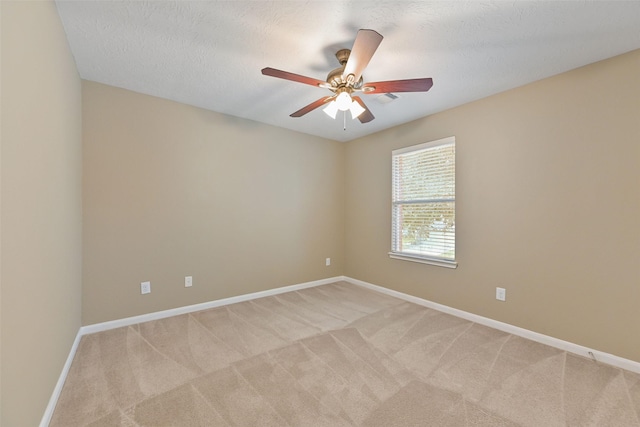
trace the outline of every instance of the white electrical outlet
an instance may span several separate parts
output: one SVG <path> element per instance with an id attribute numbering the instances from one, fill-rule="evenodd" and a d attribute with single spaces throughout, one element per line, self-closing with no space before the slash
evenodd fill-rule
<path id="1" fill-rule="evenodd" d="M 496 299 L 502 301 L 506 301 L 506 289 L 498 287 L 496 289 Z"/>
<path id="2" fill-rule="evenodd" d="M 147 294 L 151 292 L 151 283 L 148 281 L 141 283 L 141 294 Z"/>
<path id="3" fill-rule="evenodd" d="M 330 266 L 331 264 L 331 260 L 330 258 L 326 258 L 325 263 L 326 266 Z"/>
<path id="4" fill-rule="evenodd" d="M 192 276 L 185 276 L 185 287 L 191 287 L 193 283 L 192 278 Z"/>

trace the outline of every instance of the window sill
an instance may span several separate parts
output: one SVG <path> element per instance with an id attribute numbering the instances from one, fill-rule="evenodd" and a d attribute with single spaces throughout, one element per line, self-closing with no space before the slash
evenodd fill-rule
<path id="1" fill-rule="evenodd" d="M 426 264 L 455 269 L 457 266 L 457 261 L 449 261 L 438 259 L 428 258 L 416 255 L 412 255 L 404 254 L 393 252 L 389 252 L 389 256 L 390 258 L 402 260 L 414 262 Z"/>

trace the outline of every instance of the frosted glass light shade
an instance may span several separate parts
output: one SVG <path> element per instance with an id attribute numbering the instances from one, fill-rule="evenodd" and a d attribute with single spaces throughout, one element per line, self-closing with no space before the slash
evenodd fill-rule
<path id="1" fill-rule="evenodd" d="M 353 119 L 357 118 L 358 116 L 362 114 L 365 110 L 358 102 L 354 101 L 353 100 L 349 108 Z"/>
<path id="2" fill-rule="evenodd" d="M 338 109 L 338 107 L 335 101 L 331 101 L 323 110 L 327 115 L 333 119 L 335 120 Z"/>
<path id="3" fill-rule="evenodd" d="M 334 102 L 336 103 L 338 109 L 342 111 L 346 111 L 346 110 L 350 109 L 351 104 L 352 100 L 350 96 L 347 92 L 341 92 L 336 98 Z"/>

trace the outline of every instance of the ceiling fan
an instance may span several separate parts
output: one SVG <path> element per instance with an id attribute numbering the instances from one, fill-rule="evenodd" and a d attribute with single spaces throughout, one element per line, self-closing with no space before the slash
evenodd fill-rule
<path id="1" fill-rule="evenodd" d="M 362 29 L 358 31 L 352 50 L 342 49 L 337 52 L 336 57 L 342 66 L 328 73 L 326 81 L 316 79 L 268 67 L 261 70 L 263 75 L 279 78 L 328 89 L 335 94 L 320 98 L 290 115 L 292 117 L 300 117 L 326 104 L 324 111 L 334 119 L 338 111 L 345 111 L 350 110 L 352 118 L 358 118 L 361 123 L 367 123 L 375 118 L 360 97 L 352 94 L 359 92 L 366 94 L 375 94 L 397 92 L 426 92 L 433 86 L 432 78 L 424 78 L 363 83 L 362 74 L 383 39 L 382 35 L 373 30 L 367 29 Z"/>

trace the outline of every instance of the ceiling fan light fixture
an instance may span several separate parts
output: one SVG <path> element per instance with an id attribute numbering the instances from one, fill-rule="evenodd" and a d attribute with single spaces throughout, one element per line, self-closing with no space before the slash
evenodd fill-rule
<path id="1" fill-rule="evenodd" d="M 334 102 L 339 110 L 342 111 L 346 111 L 350 109 L 351 107 L 352 102 L 353 102 L 351 97 L 348 92 L 341 92 L 336 98 Z"/>
<path id="2" fill-rule="evenodd" d="M 333 119 L 335 119 L 338 111 L 345 111 L 345 113 L 348 109 L 351 113 L 352 119 L 359 117 L 365 110 L 359 103 L 352 99 L 348 93 L 344 92 L 339 94 L 336 99 L 330 102 L 323 110 L 327 115 Z"/>

